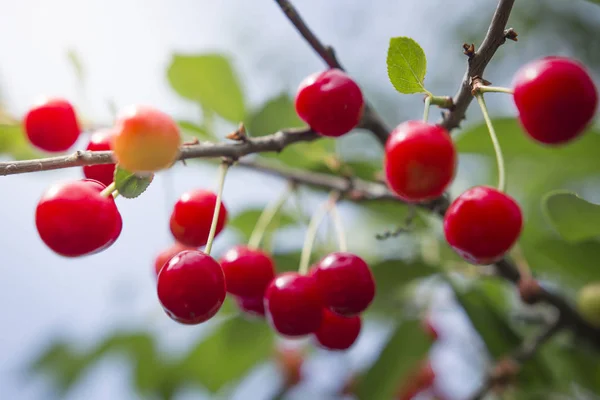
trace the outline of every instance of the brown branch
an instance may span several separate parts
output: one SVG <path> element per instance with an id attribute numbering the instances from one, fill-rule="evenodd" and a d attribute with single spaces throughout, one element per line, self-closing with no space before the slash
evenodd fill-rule
<path id="1" fill-rule="evenodd" d="M 308 26 L 290 1 L 286 0 L 275 0 L 286 16 L 305 40 L 315 51 L 326 64 L 331 68 L 336 68 L 341 70 L 345 70 L 337 58 L 332 47 L 324 45 L 316 36 Z M 363 112 L 363 116 L 359 127 L 371 131 L 382 144 L 385 144 L 391 130 L 385 123 L 379 114 L 373 108 L 366 100 Z"/>
<path id="2" fill-rule="evenodd" d="M 488 31 L 481 45 L 474 54 L 469 57 L 468 62 L 468 67 L 458 91 L 453 99 L 454 106 L 452 110 L 445 112 L 440 125 L 449 130 L 459 127 L 473 98 L 471 91 L 471 79 L 478 76 L 482 77 L 485 69 L 497 50 L 507 39 L 505 31 L 507 22 L 515 0 L 499 0 L 498 5 L 492 18 Z"/>

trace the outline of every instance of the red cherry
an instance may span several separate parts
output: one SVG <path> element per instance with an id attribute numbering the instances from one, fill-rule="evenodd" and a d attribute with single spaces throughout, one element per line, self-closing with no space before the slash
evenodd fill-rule
<path id="1" fill-rule="evenodd" d="M 41 239 L 51 250 L 65 257 L 75 257 L 93 254 L 101 251 L 112 245 L 120 235 L 122 228 L 122 219 L 112 196 L 105 197 L 100 195 L 105 186 L 99 182 L 86 179 L 55 184 L 44 193 L 38 203 L 35 216 L 37 229 Z"/>
<path id="2" fill-rule="evenodd" d="M 507 195 L 493 188 L 484 186 L 470 188 L 462 194 L 449 206 L 444 219 L 444 229 L 446 240 L 455 251 L 470 263 L 484 265 L 498 261 L 516 242 L 522 230 L 523 222 L 521 210 L 516 201 Z"/>
<path id="3" fill-rule="evenodd" d="M 115 164 L 100 164 L 102 165 L 84 166 L 83 168 L 83 172 L 86 178 L 97 180 L 107 186 L 113 182 L 114 178 L 114 174 Z M 115 132 L 110 130 L 101 130 L 93 133 L 90 137 L 90 141 L 86 149 L 89 151 L 106 151 L 111 150 L 111 138 L 114 136 Z"/>
<path id="4" fill-rule="evenodd" d="M 267 318 L 276 331 L 283 335 L 293 337 L 307 335 L 316 331 L 321 324 L 323 304 L 322 296 L 316 281 L 312 276 L 303 275 L 293 272 L 288 272 L 279 275 L 269 285 L 265 293 L 265 306 Z"/>
<path id="5" fill-rule="evenodd" d="M 339 315 L 348 316 L 356 315 L 364 311 L 374 299 L 375 291 L 375 282 L 371 271 L 366 262 L 359 257 L 353 254 L 345 252 L 336 252 L 328 255 L 319 262 L 313 274 L 324 296 L 326 306 Z"/>
<path id="6" fill-rule="evenodd" d="M 236 246 L 225 253 L 220 262 L 226 277 L 227 287 L 228 292 L 238 296 L 249 297 L 262 297 L 268 285 L 275 278 L 275 270 L 273 261 L 270 256 L 259 249 L 252 249 L 245 246 Z"/>
<path id="7" fill-rule="evenodd" d="M 214 316 L 221 307 L 225 299 L 226 293 L 225 278 L 221 266 L 210 256 L 200 251 L 194 250 L 186 250 L 179 253 L 168 261 L 158 275 L 157 290 L 159 300 L 167 315 L 177 322 L 184 324 L 198 324 L 206 321 Z"/>
<path id="8" fill-rule="evenodd" d="M 264 297 L 244 297 L 234 296 L 235 300 L 239 308 L 247 314 L 257 317 L 265 317 Z"/>
<path id="9" fill-rule="evenodd" d="M 386 143 L 385 150 L 384 168 L 389 188 L 405 201 L 410 202 L 421 202 L 433 199 L 442 195 L 454 178 L 457 164 L 457 153 L 453 142 L 447 130 L 440 126 L 430 124 L 420 121 L 407 121 L 397 126 L 391 133 Z"/>
<path id="10" fill-rule="evenodd" d="M 551 145 L 563 144 L 572 140 L 582 134 L 593 118 L 598 104 L 598 96 L 597 89 L 589 73 L 582 64 L 574 60 L 562 57 L 547 57 L 525 64 L 516 74 L 514 80 L 514 101 L 519 113 L 520 122 L 527 133 L 535 140 L 541 143 Z"/>
<path id="11" fill-rule="evenodd" d="M 364 103 L 363 96 L 360 88 L 352 78 L 339 69 L 332 69 L 312 74 L 303 80 L 299 86 L 295 101 L 295 106 L 298 116 L 314 130 L 323 136 L 338 137 L 347 133 L 357 126 L 362 116 Z"/>
<path id="12" fill-rule="evenodd" d="M 323 319 L 320 327 L 315 334 L 317 341 L 323 348 L 331 350 L 345 350 L 349 348 L 354 344 L 360 333 L 362 323 L 360 316 L 346 317 L 340 316 L 324 308 L 323 313 Z"/>
<path id="13" fill-rule="evenodd" d="M 68 101 L 60 98 L 44 98 L 33 106 L 24 117 L 24 127 L 26 135 L 31 144 L 40 149 L 49 152 L 61 152 L 70 148 L 77 140 L 81 132 L 74 109 Z"/>
<path id="14" fill-rule="evenodd" d="M 195 250 L 195 248 L 184 245 L 178 242 L 174 242 L 171 246 L 167 248 L 162 251 L 156 256 L 155 263 L 154 267 L 156 276 L 158 276 L 159 272 L 168 261 L 177 254 L 185 250 Z"/>
<path id="15" fill-rule="evenodd" d="M 183 194 L 174 206 L 170 219 L 170 229 L 176 240 L 185 245 L 193 247 L 198 247 L 206 245 L 209 234 L 217 198 L 216 194 L 208 190 L 196 189 L 187 192 Z M 215 237 L 221 232 L 227 219 L 227 211 L 224 204 L 221 202 Z"/>

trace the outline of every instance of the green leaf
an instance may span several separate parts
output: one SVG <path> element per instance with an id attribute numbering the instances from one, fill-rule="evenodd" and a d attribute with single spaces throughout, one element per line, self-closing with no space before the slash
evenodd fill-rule
<path id="1" fill-rule="evenodd" d="M 283 253 L 273 253 L 272 256 L 275 262 L 276 270 L 278 273 L 298 270 L 301 256 L 301 254 L 298 250 L 297 252 Z"/>
<path id="2" fill-rule="evenodd" d="M 264 321 L 250 321 L 240 317 L 235 317 L 221 323 L 211 334 L 200 341 L 182 361 L 179 367 L 188 380 L 200 384 L 212 393 L 219 391 L 228 384 L 233 384 L 250 372 L 253 368 L 270 357 L 274 340 L 274 336 L 271 330 Z"/>
<path id="3" fill-rule="evenodd" d="M 148 187 L 154 178 L 154 174 L 146 175 L 135 174 L 124 169 L 117 165 L 115 169 L 115 187 L 118 191 L 120 196 L 130 199 L 135 198 L 142 194 Z"/>
<path id="4" fill-rule="evenodd" d="M 540 348 L 540 353 L 546 364 L 551 368 L 556 380 L 555 387 L 567 393 L 572 393 L 573 385 L 575 383 L 586 389 L 596 393 L 600 393 L 600 363 L 598 363 L 599 353 L 580 344 L 576 345 L 566 345 L 555 341 L 547 343 L 544 347 Z"/>
<path id="5" fill-rule="evenodd" d="M 247 240 L 250 236 L 263 210 L 261 209 L 247 209 L 237 214 L 230 219 L 227 224 L 229 228 L 234 228 Z M 290 214 L 282 210 L 278 213 L 280 217 L 278 221 L 272 221 L 273 224 L 277 223 L 277 228 L 287 227 L 296 223 L 296 219 Z"/>
<path id="6" fill-rule="evenodd" d="M 262 136 L 271 134 L 285 128 L 302 127 L 307 125 L 297 116 L 292 98 L 288 95 L 284 93 L 269 100 L 258 110 L 250 115 L 246 124 L 246 128 L 251 136 Z"/>
<path id="7" fill-rule="evenodd" d="M 393 398 L 400 382 L 410 374 L 426 356 L 432 344 L 432 340 L 423 333 L 421 322 L 416 320 L 408 320 L 399 323 L 391 335 L 374 364 L 368 370 L 359 382 L 356 394 L 359 400 L 388 400 Z"/>
<path id="8" fill-rule="evenodd" d="M 12 159 L 19 160 L 38 158 L 43 157 L 42 153 L 36 150 L 28 141 L 26 137 L 21 124 L 14 123 L 16 124 L 0 124 L 0 154 L 9 155 Z"/>
<path id="9" fill-rule="evenodd" d="M 406 94 L 419 93 L 426 93 L 427 91 L 424 86 L 424 80 L 426 73 L 427 63 L 425 53 L 418 43 L 411 38 L 407 37 L 396 37 L 390 39 L 387 57 L 387 66 L 389 78 L 392 84 L 398 92 Z"/>
<path id="10" fill-rule="evenodd" d="M 210 109 L 225 119 L 237 123 L 243 121 L 246 114 L 244 97 L 238 76 L 234 70 L 229 59 L 219 54 L 206 54 L 198 55 L 174 54 L 167 72 L 168 79 L 173 89 L 184 98 L 200 103 L 204 107 Z"/>
<path id="11" fill-rule="evenodd" d="M 600 205 L 591 203 L 579 197 L 577 194 L 566 191 L 554 191 L 546 195 L 542 200 L 543 209 L 548 220 L 559 234 L 566 240 L 572 243 L 589 240 L 600 236 Z"/>
<path id="12" fill-rule="evenodd" d="M 216 141 L 217 139 L 215 135 L 203 127 L 194 123 L 190 121 L 181 120 L 177 122 L 181 130 L 197 138 L 202 141 Z"/>

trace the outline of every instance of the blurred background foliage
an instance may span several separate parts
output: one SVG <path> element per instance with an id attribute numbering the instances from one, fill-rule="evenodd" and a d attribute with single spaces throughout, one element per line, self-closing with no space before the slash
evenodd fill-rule
<path id="1" fill-rule="evenodd" d="M 444 314 L 432 299 L 447 290 L 469 319 L 473 332 L 469 337 L 452 338 L 473 349 L 455 355 L 475 365 L 485 365 L 511 352 L 538 326 L 530 321 L 545 318 L 550 310 L 521 306 L 513 287 L 500 280 L 480 275 L 480 270 L 463 263 L 444 243 L 439 220 L 422 212 L 408 234 L 377 243 L 374 235 L 402 224 L 409 210 L 395 202 L 376 201 L 347 205 L 352 218 L 345 221 L 349 231 L 366 231 L 371 243 L 356 251 L 369 261 L 377 282 L 377 297 L 365 318 L 385 337 L 360 366 L 341 378 L 337 390 L 319 392 L 316 398 L 341 398 L 340 389 L 351 374 L 358 383 L 356 393 L 362 399 L 388 399 L 431 350 L 432 343 L 424 333 L 421 321 L 435 309 Z M 27 366 L 27 374 L 40 373 L 52 378 L 59 398 L 85 376 L 86 371 L 107 356 L 123 357 L 131 367 L 131 384 L 143 398 L 172 399 L 185 390 L 216 398 L 230 398 L 237 384 L 263 364 L 278 365 L 274 355 L 280 343 L 263 320 L 247 320 L 228 299 L 216 320 L 209 322 L 192 346 L 177 353 L 163 349 L 150 330 L 116 331 L 91 346 L 81 347 L 60 336 Z M 510 193 L 517 198 L 525 214 L 526 226 L 519 245 L 534 274 L 572 297 L 583 284 L 600 280 L 600 233 L 583 222 L 598 217 L 598 208 L 556 219 L 552 210 L 572 209 L 559 201 L 542 206 L 543 197 L 555 189 L 564 189 L 592 202 L 600 203 L 600 127 L 593 125 L 581 140 L 561 148 L 543 148 L 527 139 L 512 112 L 499 116 L 491 107 L 495 126 L 506 157 Z M 257 107 L 250 105 L 243 82 L 228 56 L 218 53 L 174 54 L 165 74 L 173 91 L 198 107 L 200 119 L 178 121 L 187 137 L 207 141 L 219 141 L 242 120 L 251 136 L 263 136 L 283 128 L 304 126 L 294 112 L 292 92 L 281 92 Z M 600 7 L 590 1 L 518 1 L 509 24 L 519 32 L 519 43 L 506 43 L 492 63 L 486 76 L 497 85 L 506 85 L 517 67 L 529 59 L 548 54 L 564 54 L 582 60 L 598 78 L 600 74 Z M 510 399 L 600 398 L 600 354 L 566 334 L 548 344 L 527 364 Z M 290 167 L 341 175 L 349 171 L 362 179 L 377 180 L 381 169 L 381 149 L 372 137 L 359 130 L 338 141 L 327 139 L 292 145 L 279 154 L 262 154 L 251 157 L 269 165 Z M 460 171 L 452 190 L 453 197 L 473 184 L 494 184 L 496 175 L 493 148 L 474 104 L 462 129 L 454 136 L 462 157 Z M 310 210 L 303 206 L 302 198 L 325 194 L 303 187 L 278 220 L 269 243 L 279 272 L 297 269 L 303 233 Z M 462 42 L 479 43 L 486 31 L 493 0 L 477 5 L 464 20 L 454 22 L 452 48 L 447 49 L 448 64 L 462 71 L 464 60 L 459 48 Z M 0 110 L 0 151 L 12 159 L 40 157 L 25 141 L 18 119 Z M 421 115 L 412 113 L 421 106 L 416 96 L 385 96 L 366 86 L 365 91 L 391 125 Z M 237 242 L 246 242 L 262 209 L 250 207 L 230 217 L 227 228 L 235 233 Z M 282 391 L 284 370 L 280 368 L 281 382 L 266 382 L 274 397 L 307 398 L 301 388 Z M 452 94 L 458 83 L 433 74 L 427 88 L 438 94 Z M 315 260 L 335 248 L 326 231 L 313 256 Z M 85 80 L 85 68 L 75 54 L 69 54 L 79 78 Z M 499 108 L 511 100 L 493 98 L 490 102 Z M 565 226 L 578 218 L 582 223 Z"/>

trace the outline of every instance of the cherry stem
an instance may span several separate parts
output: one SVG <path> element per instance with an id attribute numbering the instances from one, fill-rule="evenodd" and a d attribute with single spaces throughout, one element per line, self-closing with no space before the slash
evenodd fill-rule
<path id="1" fill-rule="evenodd" d="M 248 247 L 252 249 L 255 249 L 259 248 L 268 227 L 287 201 L 293 191 L 293 186 L 289 185 L 283 193 L 274 201 L 265 208 L 261 214 L 250 236 Z"/>
<path id="2" fill-rule="evenodd" d="M 312 250 L 320 224 L 331 208 L 333 207 L 340 196 L 338 192 L 332 192 L 329 197 L 313 215 L 309 223 L 306 234 L 304 244 L 301 255 L 299 270 L 299 274 L 305 275 L 308 271 Z"/>
<path id="3" fill-rule="evenodd" d="M 100 195 L 104 197 L 107 197 L 114 194 L 112 193 L 116 191 L 116 186 L 115 182 L 112 182 L 111 184 L 101 191 Z"/>
<path id="4" fill-rule="evenodd" d="M 510 88 L 503 87 L 489 86 L 484 86 L 482 85 L 477 88 L 478 93 L 493 93 L 491 92 L 497 93 L 514 94 L 514 90 Z"/>
<path id="5" fill-rule="evenodd" d="M 432 96 L 431 95 L 427 95 L 425 99 L 424 111 L 423 116 L 423 122 L 427 123 L 428 121 L 429 112 L 432 100 Z"/>
<path id="6" fill-rule="evenodd" d="M 334 202 L 330 209 L 330 214 L 334 223 L 335 228 L 339 246 L 339 250 L 342 252 L 346 252 L 348 248 L 347 243 L 346 237 L 342 221 L 335 202 Z"/>
<path id="7" fill-rule="evenodd" d="M 220 166 L 219 172 L 218 185 L 217 197 L 214 211 L 211 225 L 209 235 L 205 249 L 205 254 L 210 255 L 217 228 L 219 213 L 220 215 L 222 193 L 224 185 L 226 174 L 230 165 L 230 162 L 222 162 Z"/>
<path id="8" fill-rule="evenodd" d="M 489 133 L 491 139 L 493 144 L 496 155 L 498 170 L 498 185 L 497 187 L 499 191 L 504 192 L 506 187 L 505 169 L 503 156 L 501 147 L 488 112 L 486 104 L 482 93 L 478 92 L 474 95 L 476 97 L 483 114 Z"/>

